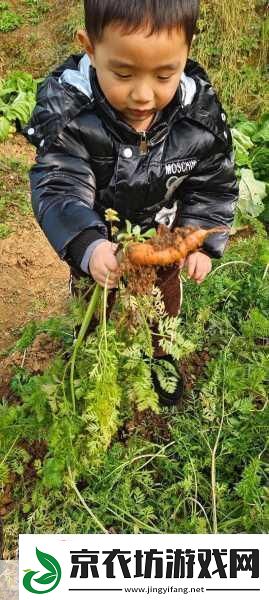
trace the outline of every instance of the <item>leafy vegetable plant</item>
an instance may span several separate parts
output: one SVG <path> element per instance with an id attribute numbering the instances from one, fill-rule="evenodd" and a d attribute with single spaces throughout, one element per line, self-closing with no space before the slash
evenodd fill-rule
<path id="1" fill-rule="evenodd" d="M 257 124 L 253 121 L 243 120 L 237 123 L 232 130 L 235 150 L 235 158 L 240 180 L 240 195 L 237 207 L 236 223 L 244 222 L 244 218 L 255 217 L 260 217 L 264 222 L 269 222 L 269 113 L 265 113 Z"/>
<path id="2" fill-rule="evenodd" d="M 30 74 L 22 71 L 15 71 L 4 80 L 0 80 L 0 142 L 5 140 L 16 131 L 15 125 L 21 127 L 27 124 L 35 105 L 37 86 L 43 79 L 34 80 Z"/>

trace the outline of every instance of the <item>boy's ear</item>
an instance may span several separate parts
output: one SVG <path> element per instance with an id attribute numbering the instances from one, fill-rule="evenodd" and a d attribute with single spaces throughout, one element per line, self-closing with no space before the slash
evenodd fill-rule
<path id="1" fill-rule="evenodd" d="M 76 37 L 78 41 L 83 47 L 86 51 L 91 61 L 91 63 L 94 68 L 95 65 L 94 52 L 94 46 L 89 37 L 86 30 L 82 29 L 77 31 L 76 36 Z"/>

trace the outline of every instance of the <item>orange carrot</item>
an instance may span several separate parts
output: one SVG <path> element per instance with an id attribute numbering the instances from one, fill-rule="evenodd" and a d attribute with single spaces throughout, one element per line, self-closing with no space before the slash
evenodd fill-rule
<path id="1" fill-rule="evenodd" d="M 127 251 L 128 257 L 131 263 L 137 265 L 142 265 L 146 266 L 153 265 L 157 266 L 158 265 L 162 266 L 174 263 L 180 261 L 179 252 L 176 248 L 172 247 L 168 247 L 164 249 L 158 250 L 154 249 L 153 245 L 149 243 L 134 243 L 129 246 Z"/>
<path id="2" fill-rule="evenodd" d="M 156 265 L 164 266 L 179 262 L 193 252 L 199 249 L 210 234 L 223 232 L 227 232 L 227 227 L 216 227 L 208 230 L 202 229 L 198 229 L 189 233 L 186 238 L 178 243 L 178 239 L 175 246 L 171 245 L 166 248 L 158 249 L 150 242 L 142 243 L 132 243 L 127 246 L 127 253 L 128 257 L 131 263 L 135 265 Z"/>
<path id="3" fill-rule="evenodd" d="M 214 233 L 218 233 L 226 231 L 227 233 L 227 228 L 221 227 L 216 227 L 209 230 L 199 229 L 189 234 L 181 243 L 178 250 L 180 256 L 179 260 L 186 258 L 190 253 L 195 251 L 202 246 L 204 242 L 208 236 Z"/>

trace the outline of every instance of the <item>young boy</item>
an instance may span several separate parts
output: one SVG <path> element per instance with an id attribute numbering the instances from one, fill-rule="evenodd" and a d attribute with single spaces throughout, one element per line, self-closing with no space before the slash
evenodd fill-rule
<path id="1" fill-rule="evenodd" d="M 231 225 L 238 191 L 234 170 L 231 136 L 225 114 L 204 70 L 188 57 L 199 13 L 199 0 L 85 0 L 85 28 L 77 33 L 86 53 L 72 56 L 43 82 L 38 91 L 36 108 L 24 132 L 29 141 L 37 146 L 37 160 L 30 173 L 33 209 L 39 224 L 59 256 L 68 262 L 74 277 L 91 277 L 103 286 L 109 273 L 109 289 L 117 288 L 119 274 L 115 251 L 117 246 L 110 241 L 104 215 L 107 208 L 112 208 L 119 213 L 122 228 L 126 219 L 142 226 L 142 232 L 163 222 L 169 227 L 192 225 L 208 228 L 218 225 Z M 200 284 L 211 270 L 211 257 L 222 257 L 229 234 L 211 235 L 200 251 L 192 253 L 185 262 L 188 275 Z M 158 284 L 162 290 L 167 312 L 176 316 L 180 307 L 180 284 L 179 269 L 182 265 L 160 270 Z M 166 394 L 152 377 L 161 402 L 167 405 L 178 402 L 182 387 L 179 374 L 175 394 Z M 171 362 L 171 357 L 165 355 L 157 345 L 155 355 Z"/>

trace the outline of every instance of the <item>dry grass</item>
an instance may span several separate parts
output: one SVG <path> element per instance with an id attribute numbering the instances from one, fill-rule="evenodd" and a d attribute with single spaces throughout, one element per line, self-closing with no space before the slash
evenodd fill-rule
<path id="1" fill-rule="evenodd" d="M 255 0 L 205 0 L 202 4 L 201 17 L 199 26 L 200 32 L 194 45 L 193 56 L 208 70 L 216 88 L 219 92 L 225 106 L 229 109 L 230 113 L 235 114 L 241 111 L 251 115 L 256 115 L 262 112 L 268 103 L 268 86 L 266 90 L 265 73 L 266 62 L 268 47 L 268 20 L 262 19 L 266 12 L 266 3 Z"/>

